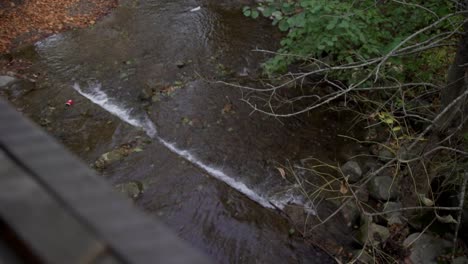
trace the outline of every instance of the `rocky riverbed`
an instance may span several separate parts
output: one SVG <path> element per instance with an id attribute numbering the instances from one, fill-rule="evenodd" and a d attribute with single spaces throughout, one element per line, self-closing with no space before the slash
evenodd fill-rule
<path id="1" fill-rule="evenodd" d="M 434 218 L 429 215 L 409 215 L 402 209 L 407 188 L 393 167 L 379 169 L 397 155 L 408 156 L 412 153 L 395 153 L 385 142 L 379 130 L 366 132 L 349 130 L 353 125 L 353 116 L 346 113 L 318 111 L 293 119 L 275 119 L 256 113 L 241 100 L 246 92 L 221 84 L 216 81 L 259 85 L 260 64 L 267 56 L 252 50 L 259 48 L 275 50 L 281 34 L 275 31 L 268 20 L 252 21 L 243 16 L 238 1 L 121 1 L 114 11 L 100 21 L 85 20 L 91 27 L 52 35 L 30 46 L 20 45 L 0 58 L 0 95 L 60 141 L 139 207 L 165 222 L 173 231 L 221 263 L 322 263 L 333 262 L 331 255 L 346 262 L 355 258 L 365 263 L 374 263 L 377 249 L 379 262 L 393 258 L 415 263 L 435 263 L 444 259 L 452 247 L 451 225 L 441 224 L 442 232 L 426 228 Z M 431 198 L 422 193 L 420 197 L 423 206 L 433 206 Z M 321 223 L 338 208 L 342 208 L 332 219 Z M 367 142 L 339 136 L 344 134 Z M 467 260 L 460 253 L 459 264 Z"/>

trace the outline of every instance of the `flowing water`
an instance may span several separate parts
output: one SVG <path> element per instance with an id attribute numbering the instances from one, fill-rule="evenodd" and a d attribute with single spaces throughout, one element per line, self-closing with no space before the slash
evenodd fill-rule
<path id="1" fill-rule="evenodd" d="M 323 252 L 288 234 L 290 227 L 287 221 L 273 209 L 289 203 L 302 204 L 310 214 L 314 214 L 314 207 L 282 179 L 276 168 L 281 164 L 294 163 L 305 157 L 314 156 L 324 160 L 335 160 L 340 150 L 337 138 L 339 116 L 320 112 L 310 113 L 306 118 L 279 120 L 256 113 L 240 100 L 243 91 L 208 81 L 214 79 L 246 79 L 245 75 L 254 76 L 265 56 L 254 48 L 275 50 L 280 36 L 267 20 L 254 21 L 244 17 L 241 12 L 242 1 L 190 0 L 131 0 L 122 2 L 114 12 L 92 28 L 51 36 L 35 45 L 37 71 L 47 76 L 37 89 L 19 98 L 12 99 L 19 108 L 38 122 L 44 122 L 49 131 L 86 162 L 92 163 L 103 153 L 137 138 L 150 138 L 142 152 L 134 153 L 104 169 L 102 175 L 114 184 L 136 180 L 145 182 L 145 191 L 135 204 L 163 221 L 183 238 L 221 263 L 325 263 L 331 261 Z M 141 100 L 142 90 L 149 91 L 154 91 L 152 100 Z M 63 106 L 69 98 L 76 102 L 70 109 Z"/>

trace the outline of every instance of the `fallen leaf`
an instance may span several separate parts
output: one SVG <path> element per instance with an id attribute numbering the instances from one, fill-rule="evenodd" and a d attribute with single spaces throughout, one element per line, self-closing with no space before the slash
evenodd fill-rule
<path id="1" fill-rule="evenodd" d="M 426 206 L 432 206 L 434 205 L 434 201 L 433 201 L 425 196 L 426 195 L 420 194 L 419 193 L 419 198 L 422 203 Z"/>
<path id="2" fill-rule="evenodd" d="M 231 103 L 227 103 L 226 106 L 225 104 L 222 110 L 223 115 L 224 114 L 226 113 L 230 113 L 232 110 L 232 105 Z"/>
<path id="3" fill-rule="evenodd" d="M 340 193 L 345 194 L 348 192 L 348 189 L 344 182 L 342 182 L 340 188 Z"/>
<path id="4" fill-rule="evenodd" d="M 437 215 L 436 216 L 438 220 L 439 221 L 443 223 L 451 224 L 452 223 L 457 224 L 458 222 L 451 216 L 453 215 L 442 216 L 444 217 Z"/>
<path id="5" fill-rule="evenodd" d="M 275 168 L 278 170 L 282 178 L 286 180 L 286 173 L 284 169 L 280 167 Z"/>

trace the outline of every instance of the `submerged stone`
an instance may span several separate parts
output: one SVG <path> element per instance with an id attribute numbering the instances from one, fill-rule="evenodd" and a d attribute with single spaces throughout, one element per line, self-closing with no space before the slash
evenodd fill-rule
<path id="1" fill-rule="evenodd" d="M 109 165 L 123 159 L 132 153 L 145 151 L 143 147 L 146 143 L 140 139 L 136 139 L 138 140 L 125 144 L 124 144 L 110 151 L 103 154 L 95 161 L 94 166 L 97 169 L 103 169 Z"/>
<path id="2" fill-rule="evenodd" d="M 125 157 L 122 152 L 118 149 L 103 154 L 94 164 L 96 168 L 101 169 L 109 165 L 110 164 L 120 160 Z"/>
<path id="3" fill-rule="evenodd" d="M 118 184 L 113 188 L 119 192 L 125 194 L 130 198 L 135 199 L 139 197 L 143 194 L 144 188 L 143 184 L 141 182 L 137 181 L 131 181 L 126 183 Z"/>

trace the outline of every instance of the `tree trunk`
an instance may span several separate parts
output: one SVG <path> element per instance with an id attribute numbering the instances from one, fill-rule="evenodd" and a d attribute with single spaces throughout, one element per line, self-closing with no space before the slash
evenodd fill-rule
<path id="1" fill-rule="evenodd" d="M 447 84 L 445 88 L 441 92 L 441 111 L 443 110 L 458 97 L 464 93 L 468 87 L 467 73 L 468 65 L 468 22 L 465 22 L 464 27 L 464 36 L 460 39 L 458 49 L 454 60 L 448 71 Z M 466 110 L 467 101 L 465 97 L 464 99 L 450 109 L 440 120 L 436 125 L 437 132 L 442 132 L 455 123 L 460 118 L 460 114 L 467 111 Z M 459 1 L 459 7 L 463 10 L 467 11 L 468 0 Z M 465 18 L 468 18 L 468 15 L 465 14 Z"/>

